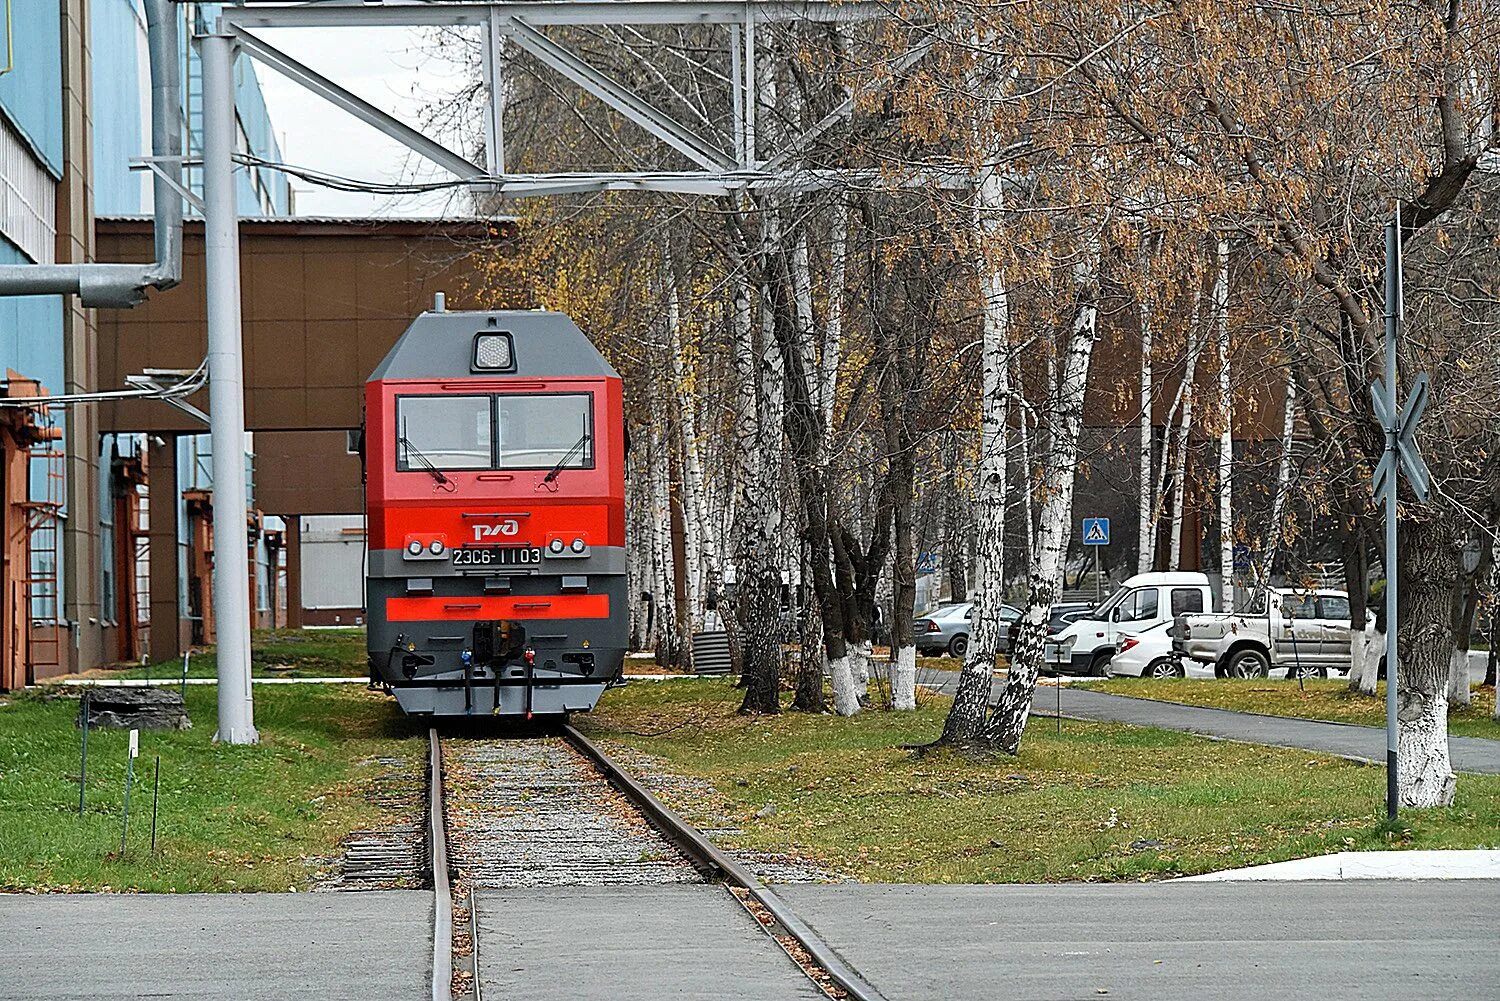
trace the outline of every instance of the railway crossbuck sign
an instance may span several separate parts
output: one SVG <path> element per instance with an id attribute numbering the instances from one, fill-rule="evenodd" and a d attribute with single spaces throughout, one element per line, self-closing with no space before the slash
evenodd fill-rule
<path id="1" fill-rule="evenodd" d="M 1372 401 L 1376 415 L 1390 443 L 1372 475 L 1372 488 L 1376 497 L 1386 497 L 1387 477 L 1396 475 L 1397 467 L 1405 474 L 1418 500 L 1426 500 L 1430 492 L 1430 473 L 1417 448 L 1414 438 L 1415 430 L 1427 404 L 1429 392 L 1429 378 L 1425 372 L 1417 377 L 1405 404 L 1398 414 L 1394 408 L 1395 395 L 1378 379 L 1371 385 Z"/>

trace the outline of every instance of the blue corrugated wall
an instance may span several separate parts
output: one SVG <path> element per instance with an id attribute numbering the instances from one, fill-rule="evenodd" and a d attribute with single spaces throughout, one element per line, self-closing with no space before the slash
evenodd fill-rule
<path id="1" fill-rule="evenodd" d="M 9 42 L 14 55 L 14 64 L 10 72 L 0 76 L 0 109 L 33 149 L 39 160 L 54 177 L 61 177 L 63 153 L 60 11 L 57 3 L 46 0 L 14 0 L 11 4 L 11 25 L 14 36 Z M 5 6 L 0 3 L 0 18 Z"/>

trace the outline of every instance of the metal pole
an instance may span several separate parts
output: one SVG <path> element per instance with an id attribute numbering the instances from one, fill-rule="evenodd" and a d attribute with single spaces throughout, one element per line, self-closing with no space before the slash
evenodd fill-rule
<path id="1" fill-rule="evenodd" d="M 153 786 L 153 794 L 150 849 L 152 854 L 156 853 L 157 837 L 159 793 L 160 771 L 160 756 L 157 755 L 155 761 L 155 774 Z"/>
<path id="2" fill-rule="evenodd" d="M 1093 547 L 1095 554 L 1095 580 L 1094 584 L 1095 598 L 1095 609 L 1102 603 L 1102 595 L 1100 575 L 1101 575 L 1101 567 L 1100 546 L 1096 545 Z"/>
<path id="3" fill-rule="evenodd" d="M 1396 386 L 1396 345 L 1401 316 L 1400 210 L 1398 203 L 1395 219 L 1386 226 L 1385 298 L 1385 383 L 1390 419 L 1386 432 L 1385 451 L 1390 464 L 1385 482 L 1386 658 L 1386 701 L 1387 817 L 1394 820 L 1398 812 L 1397 620 L 1398 594 L 1397 516 L 1398 492 L 1397 438 L 1399 430 L 1399 411 Z"/>
<path id="4" fill-rule="evenodd" d="M 82 730 L 80 777 L 79 811 L 79 818 L 83 817 L 85 809 L 87 762 L 87 754 L 88 734 L 90 719 L 90 695 L 89 690 L 85 689 L 82 696 L 82 711 L 83 715 Z"/>
<path id="5" fill-rule="evenodd" d="M 755 14 L 753 10 L 748 4 L 745 9 L 744 46 L 745 50 L 744 67 L 745 92 L 744 103 L 744 132 L 745 166 L 753 168 L 757 161 L 757 140 L 756 131 L 757 119 Z"/>
<path id="6" fill-rule="evenodd" d="M 729 25 L 730 40 L 729 44 L 731 63 L 733 134 L 733 142 L 736 162 L 743 170 L 747 165 L 747 158 L 745 152 L 745 124 L 743 107 L 744 91 L 741 52 L 741 31 L 738 23 Z"/>
<path id="7" fill-rule="evenodd" d="M 218 724 L 216 739 L 232 744 L 256 743 L 249 677 L 250 668 L 247 509 L 238 225 L 233 155 L 237 130 L 234 106 L 233 39 L 224 35 L 207 35 L 199 38 L 203 79 L 205 246 L 212 456 L 215 563 L 213 594 L 217 636 Z"/>

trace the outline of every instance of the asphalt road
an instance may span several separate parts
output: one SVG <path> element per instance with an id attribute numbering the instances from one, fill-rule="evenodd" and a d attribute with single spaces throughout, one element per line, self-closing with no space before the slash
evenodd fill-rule
<path id="1" fill-rule="evenodd" d="M 1250 743 L 1264 744 L 1343 756 L 1383 766 L 1386 758 L 1384 728 L 1379 728 L 1182 705 L 1089 690 L 1083 687 L 1063 686 L 1061 690 L 1051 685 L 1037 688 L 1033 696 L 1033 712 L 1038 715 L 1056 716 L 1060 699 L 1062 716 L 1156 727 Z M 1500 774 L 1500 740 L 1450 735 L 1449 746 L 1453 768 L 1461 772 Z M 956 686 L 957 672 L 926 671 L 918 680 L 938 690 L 950 691 Z M 994 690 L 997 695 L 1004 681 L 997 679 Z"/>
<path id="2" fill-rule="evenodd" d="M 1231 1001 L 1472 1001 L 1500 996 L 1500 956 L 1495 930 L 1500 923 L 1500 881 L 1442 882 L 1157 883 L 1124 885 L 911 886 L 795 885 L 777 889 L 794 909 L 887 997 L 904 1001 L 1051 1001 Z"/>
<path id="3" fill-rule="evenodd" d="M 421 890 L 307 894 L 136 894 L 0 895 L 0 942 L 4 942 L 4 959 L 0 963 L 0 999 L 7 1001 L 52 1001 L 92 999 L 187 998 L 244 1001 L 367 1001 L 391 998 L 420 998 L 430 995 L 432 894 Z"/>

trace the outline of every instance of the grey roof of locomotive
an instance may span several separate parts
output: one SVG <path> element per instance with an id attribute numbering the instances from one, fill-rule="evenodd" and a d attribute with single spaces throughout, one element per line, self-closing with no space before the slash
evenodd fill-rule
<path id="1" fill-rule="evenodd" d="M 417 316 L 368 379 L 445 379 L 515 377 L 619 377 L 616 372 L 568 315 L 547 311 L 504 310 L 424 312 Z M 511 334 L 516 365 L 513 371 L 499 373 L 472 371 L 475 335 L 488 332 L 503 332 Z"/>

